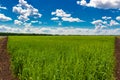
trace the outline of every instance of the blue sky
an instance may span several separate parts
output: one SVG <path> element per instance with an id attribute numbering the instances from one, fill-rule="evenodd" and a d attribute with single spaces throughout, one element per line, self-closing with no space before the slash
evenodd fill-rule
<path id="1" fill-rule="evenodd" d="M 118 0 L 49 0 L 51 1 L 45 0 L 4 0 L 0 0 L 0 32 L 9 32 L 30 33 L 49 34 L 64 34 L 90 35 L 120 35 L 120 1 Z"/>

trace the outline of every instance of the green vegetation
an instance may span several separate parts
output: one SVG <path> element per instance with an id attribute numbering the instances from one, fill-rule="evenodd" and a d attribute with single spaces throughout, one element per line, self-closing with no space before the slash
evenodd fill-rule
<path id="1" fill-rule="evenodd" d="M 11 61 L 12 62 L 12 66 L 11 66 L 16 76 L 19 76 L 20 80 L 114 80 L 114 59 L 115 61 L 113 54 L 114 56 L 114 37 L 112 36 L 20 36 L 10 36 L 9 39 L 8 44 L 9 54 L 10 52 L 12 58 Z"/>

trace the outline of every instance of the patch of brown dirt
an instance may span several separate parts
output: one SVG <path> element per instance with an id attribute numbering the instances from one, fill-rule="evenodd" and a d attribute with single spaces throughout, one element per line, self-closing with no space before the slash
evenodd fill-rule
<path id="1" fill-rule="evenodd" d="M 13 76 L 12 72 L 10 68 L 10 56 L 7 51 L 7 45 L 8 37 L 0 37 L 0 80 L 17 80 L 19 79 L 15 79 Z"/>
<path id="2" fill-rule="evenodd" d="M 116 63 L 115 72 L 115 76 L 116 80 L 120 80 L 120 37 L 116 37 L 115 40 L 115 51 Z"/>

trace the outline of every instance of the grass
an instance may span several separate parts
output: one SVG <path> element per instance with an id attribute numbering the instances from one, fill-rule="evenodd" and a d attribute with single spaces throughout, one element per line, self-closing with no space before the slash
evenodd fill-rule
<path id="1" fill-rule="evenodd" d="M 15 75 L 18 76 L 20 80 L 114 80 L 114 37 L 112 36 L 20 36 L 22 37 L 16 36 L 10 36 L 9 39 L 8 43 L 8 47 L 9 53 L 10 53 L 12 58 L 11 59 L 12 64 L 11 68 L 13 69 Z"/>

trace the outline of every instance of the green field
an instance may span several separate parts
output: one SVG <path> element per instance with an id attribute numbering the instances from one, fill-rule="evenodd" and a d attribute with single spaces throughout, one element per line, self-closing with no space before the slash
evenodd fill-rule
<path id="1" fill-rule="evenodd" d="M 115 63 L 114 54 L 114 37 L 112 36 L 20 36 L 22 37 L 16 36 L 10 36 L 8 42 L 8 50 L 11 56 L 12 67 L 11 65 L 11 67 L 13 71 L 16 76 L 19 76 L 20 80 L 114 80 L 114 67 Z"/>

